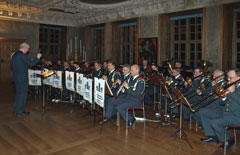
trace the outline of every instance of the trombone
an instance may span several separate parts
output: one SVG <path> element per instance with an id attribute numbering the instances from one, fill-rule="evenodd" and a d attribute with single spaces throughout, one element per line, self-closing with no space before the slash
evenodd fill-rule
<path id="1" fill-rule="evenodd" d="M 195 112 L 201 109 L 202 108 L 203 108 L 212 103 L 219 98 L 225 98 L 227 96 L 226 92 L 228 88 L 236 84 L 237 86 L 240 82 L 240 79 L 236 81 L 231 83 L 224 86 L 222 86 L 216 85 L 213 92 L 210 93 L 212 94 L 216 94 L 217 96 L 213 98 L 213 99 L 206 103 L 207 104 L 202 105 L 196 109 L 194 109 L 194 113 Z M 193 104 L 193 107 L 197 105 L 196 103 L 194 106 Z"/>

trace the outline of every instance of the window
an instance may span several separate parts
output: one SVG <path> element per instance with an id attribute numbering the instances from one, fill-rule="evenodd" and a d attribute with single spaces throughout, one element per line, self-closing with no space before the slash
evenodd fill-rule
<path id="1" fill-rule="evenodd" d="M 42 53 L 43 53 L 46 58 L 50 60 L 55 61 L 61 57 L 61 51 L 60 49 L 62 45 L 61 44 L 61 27 L 53 26 L 44 25 L 40 25 L 39 36 L 39 48 Z"/>
<path id="2" fill-rule="evenodd" d="M 96 60 L 101 61 L 99 62 L 103 61 L 104 57 L 104 26 L 97 26 L 99 27 L 94 27 L 93 30 L 93 43 L 94 49 L 93 47 L 94 52 L 94 56 Z"/>
<path id="3" fill-rule="evenodd" d="M 233 29 L 233 55 L 234 61 L 233 59 L 234 64 L 233 64 L 235 68 L 240 68 L 240 9 L 236 9 L 234 10 Z"/>
<path id="4" fill-rule="evenodd" d="M 134 20 L 134 22 L 128 22 L 116 23 L 113 29 L 114 38 L 113 39 L 113 54 L 117 59 L 117 63 L 124 64 L 132 64 L 136 63 L 136 40 L 137 28 L 137 24 Z"/>
<path id="5" fill-rule="evenodd" d="M 194 15 L 179 16 L 170 18 L 170 25 L 171 27 L 170 34 L 171 40 L 170 38 L 171 56 L 175 61 L 177 61 L 181 62 L 184 65 L 196 66 L 202 58 L 202 14 L 192 14 Z"/>

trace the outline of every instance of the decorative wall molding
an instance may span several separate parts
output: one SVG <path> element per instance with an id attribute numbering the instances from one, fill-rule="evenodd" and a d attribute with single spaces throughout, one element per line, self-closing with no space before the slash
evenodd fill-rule
<path id="1" fill-rule="evenodd" d="M 8 1 L 0 2 L 0 18 L 5 18 L 13 20 L 20 20 L 38 23 L 42 23 L 58 25 L 71 26 L 81 26 L 90 25 L 109 22 L 128 19 L 133 18 L 144 16 L 155 16 L 159 14 L 175 12 L 206 7 L 223 4 L 226 3 L 239 2 L 239 0 L 129 0 L 117 3 L 109 4 L 93 4 L 81 2 L 80 0 L 18 0 L 10 0 Z"/>

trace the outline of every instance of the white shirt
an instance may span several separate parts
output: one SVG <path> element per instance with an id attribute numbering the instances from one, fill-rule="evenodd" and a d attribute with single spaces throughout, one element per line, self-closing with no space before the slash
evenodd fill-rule
<path id="1" fill-rule="evenodd" d="M 129 74 L 124 75 L 124 79 L 125 78 L 131 73 L 127 73 Z"/>
<path id="2" fill-rule="evenodd" d="M 110 73 L 109 71 L 109 75 L 115 71 L 115 69 L 113 69 Z"/>
<path id="3" fill-rule="evenodd" d="M 134 80 L 140 75 L 137 75 L 133 77 L 133 81 Z"/>

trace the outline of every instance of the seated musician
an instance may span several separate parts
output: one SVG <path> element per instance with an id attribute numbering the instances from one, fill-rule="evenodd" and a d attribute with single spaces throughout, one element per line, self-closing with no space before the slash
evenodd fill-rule
<path id="1" fill-rule="evenodd" d="M 69 67 L 71 71 L 74 71 L 75 69 L 74 63 L 75 65 L 74 60 L 70 60 Z"/>
<path id="2" fill-rule="evenodd" d="M 83 74 L 87 75 L 91 73 L 91 70 L 88 62 L 85 62 L 83 66 L 82 71 Z"/>
<path id="3" fill-rule="evenodd" d="M 140 70 L 139 66 L 135 64 L 131 66 L 131 78 L 124 82 L 123 82 L 119 88 L 119 95 L 115 98 L 110 99 L 108 108 L 106 110 L 106 117 L 104 120 L 104 122 L 108 122 L 112 117 L 114 115 L 118 112 L 119 112 L 123 119 L 126 120 L 126 112 L 127 108 L 132 107 L 141 106 L 142 104 L 142 94 L 144 90 L 145 84 L 143 79 L 139 77 Z M 128 118 L 128 126 L 132 126 L 135 120 L 135 119 L 133 116 L 129 115 Z"/>
<path id="4" fill-rule="evenodd" d="M 199 100 L 198 102 L 192 104 L 198 104 L 193 107 L 196 108 L 202 107 L 202 108 L 200 108 L 200 110 L 194 113 L 193 114 L 193 118 L 202 125 L 202 126 L 204 130 L 208 130 L 207 125 L 202 117 L 203 115 L 207 115 L 210 117 L 212 116 L 212 112 L 216 110 L 217 110 L 221 111 L 222 107 L 219 103 L 219 99 L 213 99 L 217 96 L 216 95 L 214 92 L 214 88 L 218 85 L 218 86 L 222 86 L 226 84 L 226 82 L 224 79 L 224 72 L 218 69 L 213 72 L 213 79 L 210 83 L 206 85 L 206 90 L 202 91 L 198 90 L 198 92 L 201 96 L 201 98 L 205 98 L 207 95 L 207 98 L 199 103 Z M 208 105 L 211 101 L 212 103 Z M 203 107 L 201 106 L 205 106 Z"/>
<path id="5" fill-rule="evenodd" d="M 161 76 L 163 75 L 159 72 L 158 67 L 155 63 L 152 63 L 152 72 L 150 76 L 149 75 L 150 80 L 149 78 L 149 84 L 147 88 L 145 89 L 145 93 L 144 100 L 145 104 L 150 105 L 150 106 L 153 105 L 153 97 L 154 93 L 158 94 L 156 93 L 159 92 L 160 87 L 159 76 L 160 74 Z M 154 91 L 155 89 L 155 92 Z"/>
<path id="6" fill-rule="evenodd" d="M 73 71 L 76 73 L 81 73 L 81 69 L 78 63 L 74 63 L 75 70 Z"/>
<path id="7" fill-rule="evenodd" d="M 108 75 L 106 76 L 105 74 L 103 77 L 104 80 L 106 80 L 110 88 L 114 95 L 115 95 L 116 91 L 116 87 L 113 85 L 116 81 L 116 80 L 120 78 L 120 73 L 115 70 L 115 63 L 114 63 L 111 61 L 109 61 L 107 66 L 108 70 Z"/>
<path id="8" fill-rule="evenodd" d="M 208 132 L 205 132 L 205 129 L 204 132 L 205 136 L 209 137 L 205 139 L 201 139 L 202 142 L 212 142 L 216 143 L 220 142 L 224 142 L 224 137 L 225 127 L 227 126 L 236 125 L 240 125 L 240 119 L 239 121 L 240 115 L 240 101 L 239 103 L 240 89 L 239 84 L 235 84 L 240 78 L 237 74 L 235 70 L 230 70 L 228 73 L 229 86 L 226 91 L 225 89 L 224 95 L 225 93 L 226 97 L 222 99 L 220 99 L 223 103 L 224 105 L 222 109 L 222 111 L 217 110 L 213 111 L 211 117 L 207 116 L 209 115 L 203 116 L 204 120 L 208 126 Z M 229 134 L 227 134 L 227 138 L 226 147 L 228 150 L 234 143 L 234 139 L 229 136 Z M 224 150 L 224 144 L 219 147 Z"/>
<path id="9" fill-rule="evenodd" d="M 189 103 L 194 103 L 201 99 L 201 96 L 197 94 L 197 90 L 202 88 L 200 86 L 200 85 L 202 82 L 206 82 L 206 81 L 203 75 L 203 71 L 201 67 L 197 67 L 194 69 L 193 76 L 193 80 L 191 81 L 185 81 L 185 86 L 187 91 L 184 94 L 184 96 L 188 99 Z M 183 106 L 183 112 L 184 118 L 185 120 L 189 120 L 190 116 L 190 111 L 189 107 Z"/>
<path id="10" fill-rule="evenodd" d="M 123 65 L 122 71 L 122 75 L 121 75 L 120 79 L 119 79 L 116 81 L 119 86 L 124 82 L 128 80 L 130 77 L 130 66 L 128 64 L 124 64 L 126 65 Z"/>
<path id="11" fill-rule="evenodd" d="M 183 77 L 181 75 L 181 69 L 179 68 L 173 68 L 172 71 L 172 76 L 173 76 L 169 82 L 168 83 L 169 86 L 171 87 L 175 87 L 180 90 L 181 93 L 184 93 L 185 89 L 185 84 L 184 86 L 185 81 Z M 179 112 L 178 107 L 174 107 L 176 108 L 171 109 L 173 114 L 172 117 L 174 118 L 177 116 L 174 114 L 178 114 Z M 175 95 L 173 94 L 170 95 L 173 96 L 174 101 L 176 99 L 177 99 Z"/>
<path id="12" fill-rule="evenodd" d="M 169 84 L 174 87 L 176 86 L 181 92 L 184 92 L 185 84 L 184 86 L 185 82 L 185 81 L 181 74 L 181 69 L 179 68 L 173 68 L 173 72 L 172 75 L 173 77 Z"/>
<path id="13" fill-rule="evenodd" d="M 101 68 L 102 67 L 100 63 L 96 61 L 94 63 L 94 70 L 92 72 L 91 77 L 101 78 L 102 77 L 104 72 L 103 71 Z"/>
<path id="14" fill-rule="evenodd" d="M 62 65 L 61 60 L 57 60 L 57 62 L 55 66 L 55 69 L 59 71 L 61 71 L 63 66 Z"/>
<path id="15" fill-rule="evenodd" d="M 103 63 L 103 67 L 102 68 L 104 73 L 103 74 L 103 75 L 107 75 L 108 73 L 108 69 L 107 64 L 108 66 L 108 60 L 105 60 Z"/>
<path id="16" fill-rule="evenodd" d="M 113 84 L 120 78 L 120 73 L 115 70 L 115 63 L 114 63 L 111 61 L 109 61 L 107 66 L 108 70 L 108 75 L 103 75 L 102 79 L 103 78 L 108 83 L 109 87 L 111 90 L 113 94 L 113 96 L 115 96 L 117 91 L 117 89 L 116 85 Z M 108 101 L 111 97 L 112 96 L 106 95 L 105 96 L 105 107 L 108 106 Z"/>

